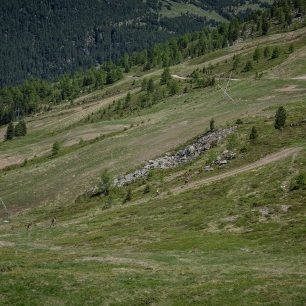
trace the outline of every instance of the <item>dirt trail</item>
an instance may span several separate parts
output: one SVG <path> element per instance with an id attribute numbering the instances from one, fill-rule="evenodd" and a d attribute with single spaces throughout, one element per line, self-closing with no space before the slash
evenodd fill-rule
<path id="1" fill-rule="evenodd" d="M 172 189 L 173 194 L 177 194 L 183 192 L 190 189 L 196 188 L 230 177 L 249 171 L 253 170 L 279 160 L 290 156 L 302 150 L 299 146 L 298 148 L 291 148 L 283 150 L 273 154 L 268 155 L 265 157 L 257 161 L 252 163 L 245 166 L 240 167 L 218 175 L 207 178 L 202 179 L 198 181 L 192 182 L 181 187 Z"/>

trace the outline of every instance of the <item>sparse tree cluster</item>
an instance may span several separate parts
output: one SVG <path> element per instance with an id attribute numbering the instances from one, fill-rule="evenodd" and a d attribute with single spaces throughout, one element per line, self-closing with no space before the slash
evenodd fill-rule
<path id="1" fill-rule="evenodd" d="M 168 85 L 168 90 L 172 95 L 178 92 L 178 84 L 171 80 L 171 76 L 168 67 L 180 63 L 183 59 L 196 57 L 221 48 L 227 47 L 246 35 L 247 29 L 252 26 L 252 35 L 263 35 L 268 34 L 271 22 L 290 25 L 294 16 L 305 16 L 305 0 L 296 1 L 275 1 L 271 9 L 250 13 L 242 19 L 234 18 L 228 23 L 223 23 L 214 28 L 207 28 L 170 39 L 164 43 L 158 43 L 150 47 L 147 42 L 142 46 L 143 52 L 115 52 L 115 48 L 109 48 L 116 61 L 105 61 L 104 57 L 98 61 L 100 65 L 92 69 L 70 73 L 57 78 L 53 83 L 36 79 L 28 80 L 21 85 L 0 89 L 0 126 L 16 120 L 16 109 L 23 116 L 50 109 L 52 105 L 63 101 L 72 100 L 81 94 L 114 83 L 123 77 L 123 72 L 128 72 L 135 66 L 142 66 L 144 71 L 157 67 L 165 69 L 161 79 L 161 85 Z M 99 45 L 106 43 L 111 47 L 113 42 L 104 37 L 103 32 L 100 28 L 95 28 L 93 38 L 94 44 Z M 208 68 L 204 77 L 193 76 L 197 87 L 213 86 L 215 80 L 207 74 Z M 272 51 L 268 46 L 263 53 L 264 58 L 270 58 L 275 59 L 280 56 L 281 50 L 276 46 Z M 144 81 L 141 87 L 156 96 L 152 99 L 158 99 L 153 80 Z M 137 9 L 146 11 L 146 4 L 157 10 L 158 4 L 154 1 L 146 1 Z M 68 54 L 63 55 L 55 54 L 55 60 L 64 61 L 63 67 L 67 68 Z M 254 51 L 253 60 L 258 63 L 262 57 L 262 51 L 258 48 Z M 126 12 L 133 13 L 129 1 L 120 1 L 120 8 L 129 7 Z M 237 70 L 240 64 L 240 56 L 235 56 L 233 63 L 233 70 Z M 174 26 L 170 20 L 162 20 L 160 25 L 166 28 Z M 253 63 L 249 60 L 243 68 L 247 72 L 253 70 Z M 109 31 L 113 36 L 114 40 L 118 39 L 119 29 Z M 81 67 L 93 66 L 86 56 L 86 65 L 82 61 Z M 219 10 L 217 3 L 211 1 L 210 5 Z M 6 18 L 10 15 L 7 12 L 4 19 L 7 23 L 11 22 Z M 6 12 L 6 3 L 0 12 Z M 290 46 L 289 52 L 294 52 L 294 46 Z M 46 2 L 42 1 L 41 5 L 48 7 Z M 69 48 L 64 47 L 63 51 L 68 52 Z M 38 74 L 45 77 L 47 72 Z M 50 63 L 46 61 L 49 72 Z M 86 54 L 83 49 L 85 44 L 82 44 L 82 52 Z M 49 52 L 56 54 L 55 50 L 48 51 Z M 164 32 L 160 33 L 165 39 L 167 35 L 163 36 Z M 61 64 L 56 66 L 62 69 Z M 41 73 L 45 69 L 41 67 Z M 24 52 L 19 52 L 20 56 Z"/>
<path id="2" fill-rule="evenodd" d="M 9 123 L 7 128 L 5 136 L 5 140 L 11 140 L 15 137 L 19 137 L 26 136 L 27 132 L 27 128 L 26 124 L 24 120 L 20 120 L 16 125 L 12 122 Z"/>

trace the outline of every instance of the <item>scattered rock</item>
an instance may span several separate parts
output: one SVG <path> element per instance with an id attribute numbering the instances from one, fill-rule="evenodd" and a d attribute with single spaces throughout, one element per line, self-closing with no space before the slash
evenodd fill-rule
<path id="1" fill-rule="evenodd" d="M 181 164 L 190 162 L 214 146 L 215 143 L 225 138 L 236 130 L 236 127 L 233 127 L 225 129 L 219 129 L 212 132 L 209 132 L 199 137 L 194 143 L 175 153 L 167 153 L 163 156 L 154 160 L 150 160 L 145 164 L 143 168 L 135 171 L 126 175 L 115 178 L 113 185 L 119 187 L 129 184 L 140 178 L 146 177 L 150 170 L 157 169 L 166 169 L 173 168 Z M 227 151 L 225 150 L 226 154 L 220 158 L 223 164 L 227 159 L 229 160 L 235 158 L 235 153 Z"/>
<path id="2" fill-rule="evenodd" d="M 208 172 L 211 171 L 215 170 L 212 168 L 214 167 L 209 166 L 205 166 L 204 170 Z"/>

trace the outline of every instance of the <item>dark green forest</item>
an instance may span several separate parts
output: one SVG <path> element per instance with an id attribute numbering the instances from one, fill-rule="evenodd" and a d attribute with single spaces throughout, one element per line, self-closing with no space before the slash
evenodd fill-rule
<path id="1" fill-rule="evenodd" d="M 105 61 L 101 57 L 99 66 L 94 58 L 92 64 L 86 63 L 93 68 L 86 69 L 87 65 L 82 64 L 82 59 L 75 67 L 76 72 L 63 74 L 52 82 L 31 77 L 33 73 L 29 72 L 28 79 L 22 85 L 7 87 L 0 90 L 0 126 L 15 120 L 17 116 L 24 116 L 48 109 L 52 105 L 66 101 L 72 100 L 83 93 L 102 88 L 107 85 L 115 83 L 122 78 L 124 73 L 129 72 L 132 67 L 139 66 L 140 69 L 147 70 L 154 68 L 164 68 L 181 62 L 185 59 L 199 56 L 218 49 L 228 47 L 239 39 L 245 39 L 249 37 L 259 36 L 268 34 L 272 25 L 278 24 L 281 28 L 287 28 L 291 26 L 293 19 L 298 18 L 303 21 L 306 5 L 305 0 L 282 0 L 276 2 L 267 10 L 251 12 L 243 18 L 232 18 L 230 22 L 220 24 L 215 27 L 205 27 L 200 30 L 174 37 L 163 43 L 157 43 L 139 52 L 133 52 L 133 49 L 121 56 L 121 50 L 117 50 L 117 57 L 110 61 Z M 61 65 L 61 61 L 68 61 L 66 56 L 61 57 L 60 54 L 65 54 L 69 57 L 69 52 L 76 52 L 75 48 L 64 47 L 54 54 L 46 46 L 46 54 L 55 61 L 59 60 L 60 64 L 52 64 L 43 58 L 39 60 L 40 65 L 36 65 L 30 58 L 28 63 L 30 72 L 30 67 L 45 69 L 44 65 L 50 65 L 54 67 L 60 67 L 63 71 L 70 70 Z M 131 14 L 131 8 L 127 3 L 119 9 L 127 8 L 126 14 Z M 128 43 L 131 36 L 122 37 L 122 42 Z M 145 9 L 150 2 L 148 0 L 146 5 L 142 3 L 138 9 Z M 19 62 L 16 53 L 16 70 Z M 52 75 L 42 75 L 47 80 Z M 147 17 L 154 16 L 154 9 Z M 72 35 L 77 35 L 70 28 L 71 32 L 67 31 Z M 87 1 L 85 6 L 89 5 L 92 1 Z M 156 1 L 152 1 L 152 9 Z M 20 54 L 20 62 L 24 56 Z M 54 69 L 54 77 L 58 73 Z M 61 3 L 71 3 L 68 0 Z M 40 1 L 41 6 L 45 1 Z M 23 69 L 18 71 L 23 74 Z M 148 41 L 148 45 L 153 43 Z M 87 58 L 91 58 L 90 53 Z"/>
<path id="2" fill-rule="evenodd" d="M 0 5 L 0 33 L 1 37 L 0 52 L 0 87 L 17 84 L 31 77 L 37 78 L 50 79 L 68 72 L 74 72 L 80 69 L 88 68 L 111 59 L 115 61 L 126 52 L 130 54 L 150 47 L 157 42 L 163 42 L 173 36 L 202 29 L 205 25 L 215 26 L 217 22 L 202 16 L 187 14 L 172 18 L 160 17 L 161 8 L 166 5 L 170 11 L 174 1 L 140 0 L 86 0 L 48 0 L 1 0 Z M 228 19 L 234 13 L 230 8 L 232 4 L 238 5 L 247 2 L 243 0 L 229 0 L 215 1 L 209 0 L 193 1 L 186 1 L 176 0 L 176 2 L 188 2 L 207 11 L 214 10 Z"/>

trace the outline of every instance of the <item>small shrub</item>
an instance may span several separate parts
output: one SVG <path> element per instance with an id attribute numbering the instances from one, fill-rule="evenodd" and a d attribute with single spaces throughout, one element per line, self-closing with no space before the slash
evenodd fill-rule
<path id="1" fill-rule="evenodd" d="M 242 118 L 241 120 L 240 118 L 236 120 L 236 124 L 239 125 L 243 124 Z"/>
<path id="2" fill-rule="evenodd" d="M 291 181 L 290 191 L 296 190 L 303 189 L 306 187 L 306 173 L 302 172 L 304 173 L 301 173 L 293 179 L 292 183 Z"/>
<path id="3" fill-rule="evenodd" d="M 245 65 L 244 70 L 243 68 L 243 72 L 248 72 L 252 70 L 253 68 L 252 62 L 250 61 L 248 61 Z"/>
<path id="4" fill-rule="evenodd" d="M 246 146 L 244 146 L 240 148 L 240 153 L 246 153 L 248 150 Z"/>
<path id="5" fill-rule="evenodd" d="M 257 130 L 255 126 L 253 126 L 251 130 L 251 132 L 249 136 L 249 139 L 252 141 L 254 141 L 258 138 L 258 134 Z"/>
<path id="6" fill-rule="evenodd" d="M 124 198 L 124 203 L 130 202 L 132 199 L 132 192 L 131 188 L 129 188 L 126 195 L 125 200 Z"/>
<path id="7" fill-rule="evenodd" d="M 231 134 L 228 138 L 227 145 L 227 149 L 229 150 L 233 150 L 237 148 L 239 144 L 239 142 L 238 138 L 236 134 Z"/>
<path id="8" fill-rule="evenodd" d="M 271 59 L 275 59 L 279 57 L 280 55 L 280 48 L 279 47 L 275 47 L 273 50 L 272 54 Z"/>
<path id="9" fill-rule="evenodd" d="M 101 175 L 100 180 L 99 188 L 101 193 L 102 194 L 108 196 L 111 188 L 111 177 L 108 172 L 108 170 L 104 170 Z"/>
<path id="10" fill-rule="evenodd" d="M 58 155 L 58 154 L 60 150 L 60 145 L 58 141 L 57 141 L 53 144 L 52 149 L 51 155 L 54 156 Z"/>
<path id="11" fill-rule="evenodd" d="M 151 186 L 148 184 L 147 183 L 144 189 L 144 194 L 147 194 L 151 192 Z"/>

